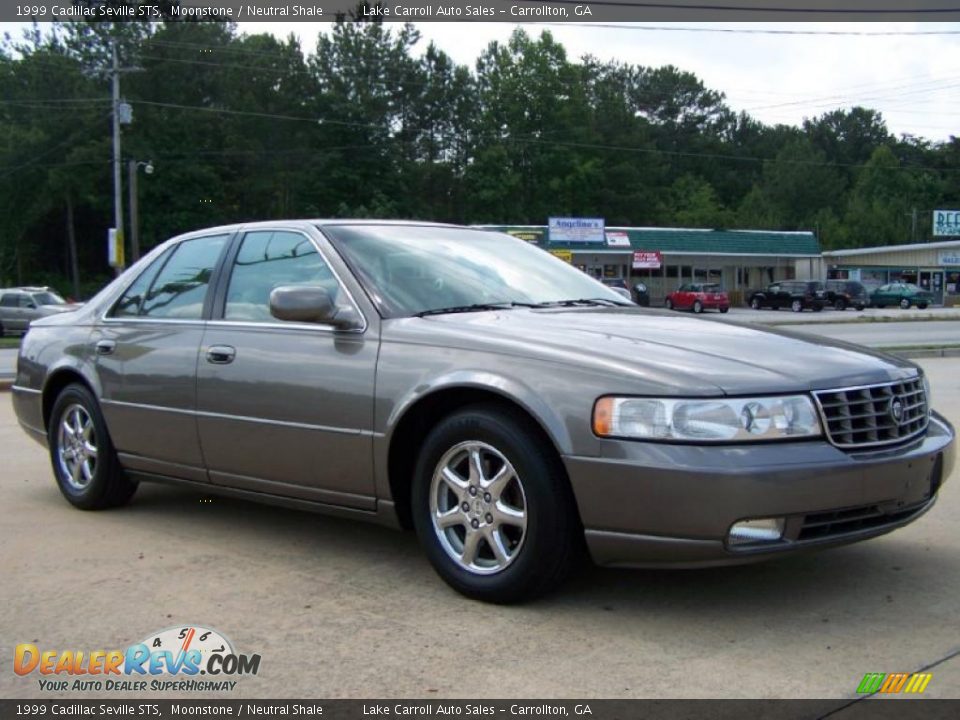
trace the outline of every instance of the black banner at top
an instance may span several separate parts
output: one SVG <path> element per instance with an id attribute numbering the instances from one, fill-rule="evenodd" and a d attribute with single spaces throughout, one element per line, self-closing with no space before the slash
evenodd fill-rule
<path id="1" fill-rule="evenodd" d="M 125 21 L 218 20 L 237 22 L 333 22 L 344 19 L 390 22 L 570 22 L 581 23 L 673 21 L 943 21 L 960 20 L 960 0 L 595 0 L 382 0 L 376 3 L 356 0 L 107 0 L 4 0 L 0 6 L 0 21 L 26 21 L 51 22 L 57 20 Z"/>

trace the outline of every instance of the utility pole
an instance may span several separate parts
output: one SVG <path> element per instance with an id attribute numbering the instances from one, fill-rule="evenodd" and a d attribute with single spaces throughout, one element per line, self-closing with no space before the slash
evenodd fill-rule
<path id="1" fill-rule="evenodd" d="M 119 275 L 123 269 L 123 222 L 121 174 L 121 145 L 119 107 L 120 103 L 119 66 L 116 36 L 112 40 L 112 115 L 113 153 L 114 207 L 114 227 L 117 247 L 116 256 L 117 262 L 115 266 L 116 274 Z"/>

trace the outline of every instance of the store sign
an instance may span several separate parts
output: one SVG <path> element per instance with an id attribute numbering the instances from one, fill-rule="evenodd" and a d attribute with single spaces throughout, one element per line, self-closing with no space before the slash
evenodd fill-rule
<path id="1" fill-rule="evenodd" d="M 954 210 L 934 210 L 933 215 L 933 236 L 938 237 L 960 236 L 960 211 Z"/>
<path id="2" fill-rule="evenodd" d="M 662 265 L 662 255 L 660 251 L 635 251 L 633 254 L 633 262 L 632 267 L 635 269 L 659 269 Z"/>
<path id="3" fill-rule="evenodd" d="M 517 238 L 533 244 L 539 244 L 542 240 L 544 232 L 540 229 L 512 229 L 507 231 L 507 233 Z"/>
<path id="4" fill-rule="evenodd" d="M 549 243 L 574 243 L 578 242 L 605 243 L 605 222 L 603 218 L 569 218 L 551 217 L 549 221 Z"/>
<path id="5" fill-rule="evenodd" d="M 955 267 L 960 266 L 960 250 L 943 250 L 938 253 L 938 262 L 940 266 L 946 266 Z"/>
<path id="6" fill-rule="evenodd" d="M 568 263 L 572 264 L 573 256 L 572 251 L 566 250 L 550 250 L 549 252 L 556 257 Z"/>
<path id="7" fill-rule="evenodd" d="M 607 232 L 606 237 L 607 245 L 611 247 L 630 247 L 630 242 L 628 234 L 624 232 Z"/>

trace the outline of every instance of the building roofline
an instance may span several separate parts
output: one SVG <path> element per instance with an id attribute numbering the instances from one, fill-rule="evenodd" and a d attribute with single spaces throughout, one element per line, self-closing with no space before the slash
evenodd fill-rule
<path id="1" fill-rule="evenodd" d="M 952 248 L 960 248 L 960 238 L 955 240 L 941 241 L 925 243 L 917 243 L 860 248 L 823 251 L 823 257 L 841 257 L 890 252 L 911 251 L 929 249 Z"/>

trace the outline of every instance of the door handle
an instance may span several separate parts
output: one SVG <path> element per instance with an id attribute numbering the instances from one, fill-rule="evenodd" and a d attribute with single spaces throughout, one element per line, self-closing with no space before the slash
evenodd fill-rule
<path id="1" fill-rule="evenodd" d="M 113 353 L 116 347 L 116 341 L 104 339 L 97 342 L 95 346 L 97 355 L 109 355 Z"/>
<path id="2" fill-rule="evenodd" d="M 207 361 L 214 364 L 229 364 L 234 360 L 236 352 L 235 347 L 220 345 L 218 346 L 212 346 L 207 350 L 206 357 Z"/>

